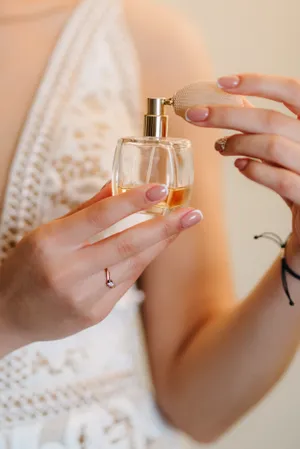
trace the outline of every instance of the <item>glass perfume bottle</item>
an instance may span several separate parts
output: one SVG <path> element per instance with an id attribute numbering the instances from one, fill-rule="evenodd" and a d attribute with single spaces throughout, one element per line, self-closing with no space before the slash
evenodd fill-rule
<path id="1" fill-rule="evenodd" d="M 165 200 L 147 211 L 148 214 L 163 215 L 177 208 L 188 205 L 190 199 L 194 173 L 192 148 L 190 140 L 175 138 L 168 138 L 168 117 L 165 112 L 166 107 L 173 105 L 173 100 L 168 100 L 164 98 L 149 98 L 147 111 L 144 122 L 144 136 L 123 138 L 119 140 L 116 148 L 113 167 L 112 186 L 114 195 L 123 193 L 140 185 L 151 183 L 165 184 L 168 188 L 168 195 Z"/>

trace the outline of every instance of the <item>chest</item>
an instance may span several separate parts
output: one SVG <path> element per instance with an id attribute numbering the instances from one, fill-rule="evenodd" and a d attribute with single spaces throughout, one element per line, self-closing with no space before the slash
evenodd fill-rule
<path id="1" fill-rule="evenodd" d="M 139 79 L 134 50 L 128 37 L 128 31 L 117 8 L 109 2 L 86 1 L 81 4 L 81 9 L 77 9 L 61 34 L 66 19 L 48 32 L 40 30 L 40 34 L 30 29 L 26 35 L 15 35 L 11 41 L 9 53 L 0 47 L 0 60 L 7 61 L 0 83 L 0 93 L 2 100 L 1 116 L 6 117 L 0 125 L 1 144 L 0 159 L 0 213 L 0 220 L 0 260 L 18 243 L 24 234 L 44 223 L 61 216 L 96 193 L 110 177 L 115 146 L 118 138 L 127 135 L 138 135 L 140 114 Z"/>
<path id="2" fill-rule="evenodd" d="M 2 203 L 9 170 L 15 153 L 17 144 L 29 109 L 32 103 L 37 89 L 45 71 L 47 63 L 68 16 L 61 13 L 58 17 L 43 20 L 42 23 L 8 24 L 0 28 L 0 65 L 1 69 L 0 84 L 0 136 L 1 140 L 0 161 L 0 209 Z"/>

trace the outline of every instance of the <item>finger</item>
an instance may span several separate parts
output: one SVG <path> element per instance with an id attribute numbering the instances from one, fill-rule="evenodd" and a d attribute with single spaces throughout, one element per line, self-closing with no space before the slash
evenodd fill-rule
<path id="1" fill-rule="evenodd" d="M 296 111 L 300 112 L 300 81 L 296 79 L 287 77 L 256 74 L 252 74 L 250 73 L 219 78 L 218 82 L 218 86 L 222 88 L 226 91 L 232 93 L 265 98 L 283 103 L 291 106 Z"/>
<path id="2" fill-rule="evenodd" d="M 73 248 L 78 248 L 85 242 L 92 237 L 113 225 L 119 221 L 135 213 L 148 209 L 154 204 L 156 204 L 166 198 L 168 191 L 166 186 L 154 185 L 143 185 L 143 186 L 135 188 L 122 194 L 109 198 L 107 198 L 88 207 L 74 214 L 59 221 L 56 226 L 56 235 L 64 249 Z"/>
<path id="3" fill-rule="evenodd" d="M 299 119 L 300 112 L 298 108 L 294 106 L 284 103 L 285 107 L 291 111 L 292 113 L 296 114 L 298 119 Z"/>
<path id="4" fill-rule="evenodd" d="M 174 212 L 165 217 L 159 217 L 141 224 L 137 225 L 88 247 L 83 248 L 80 252 L 82 255 L 81 263 L 83 276 L 97 272 L 105 267 L 114 265 L 123 260 L 131 258 L 141 253 L 147 249 L 176 235 L 200 222 L 203 217 L 201 211 L 190 209 L 181 209 Z"/>
<path id="5" fill-rule="evenodd" d="M 177 238 L 176 236 L 159 243 L 144 251 L 138 255 L 123 261 L 116 265 L 109 268 L 110 276 L 116 287 L 111 290 L 106 284 L 106 274 L 103 270 L 86 279 L 85 283 L 77 283 L 76 288 L 76 292 L 81 301 L 81 313 L 85 316 L 93 320 L 95 323 L 100 321 L 106 316 L 119 300 L 126 292 L 137 280 L 142 274 L 148 265 Z"/>
<path id="6" fill-rule="evenodd" d="M 63 217 L 58 218 L 60 219 L 65 218 L 70 216 L 90 206 L 95 203 L 100 201 L 106 198 L 111 197 L 112 193 L 112 187 L 110 179 L 95 196 L 91 198 L 87 201 L 81 204 L 76 208 L 71 211 Z"/>
<path id="7" fill-rule="evenodd" d="M 280 136 L 264 134 L 260 135 L 248 135 L 239 134 L 218 140 L 215 145 L 216 150 L 221 154 L 225 156 L 246 156 L 263 160 L 274 165 L 281 166 L 294 172 L 300 174 L 300 148 L 299 144 Z"/>
<path id="8" fill-rule="evenodd" d="M 300 122 L 294 118 L 285 115 L 276 111 L 253 108 L 241 108 L 218 106 L 206 108 L 196 106 L 187 111 L 186 120 L 197 126 L 212 128 L 219 128 L 236 130 L 244 133 L 265 134 L 272 134 L 281 135 L 296 142 L 300 142 Z"/>
<path id="9" fill-rule="evenodd" d="M 287 170 L 247 159 L 239 159 L 234 163 L 243 175 L 255 182 L 269 188 L 280 195 L 281 197 L 298 205 L 300 204 L 300 176 Z"/>

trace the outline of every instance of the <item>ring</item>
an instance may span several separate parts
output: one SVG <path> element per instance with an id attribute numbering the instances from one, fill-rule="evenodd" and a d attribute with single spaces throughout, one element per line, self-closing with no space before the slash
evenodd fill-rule
<path id="1" fill-rule="evenodd" d="M 115 288 L 116 286 L 114 282 L 112 280 L 110 276 L 110 272 L 109 272 L 108 268 L 105 269 L 106 281 L 106 286 L 111 289 Z"/>

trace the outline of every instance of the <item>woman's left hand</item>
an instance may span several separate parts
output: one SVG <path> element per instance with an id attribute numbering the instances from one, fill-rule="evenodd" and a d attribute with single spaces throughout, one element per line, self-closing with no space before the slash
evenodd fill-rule
<path id="1" fill-rule="evenodd" d="M 236 107 L 213 106 L 205 108 L 201 107 L 195 107 L 187 111 L 186 116 L 187 121 L 202 127 L 230 129 L 243 133 L 224 138 L 216 142 L 215 147 L 223 156 L 245 156 L 236 160 L 235 164 L 244 176 L 277 192 L 289 206 L 293 215 L 293 236 L 300 248 L 300 80 L 289 78 L 251 74 L 245 74 L 237 76 L 223 77 L 218 80 L 218 84 L 225 92 L 241 95 L 261 97 L 280 102 L 297 116 L 291 117 L 282 113 L 271 110 L 254 108 L 251 104 L 244 108 Z"/>

